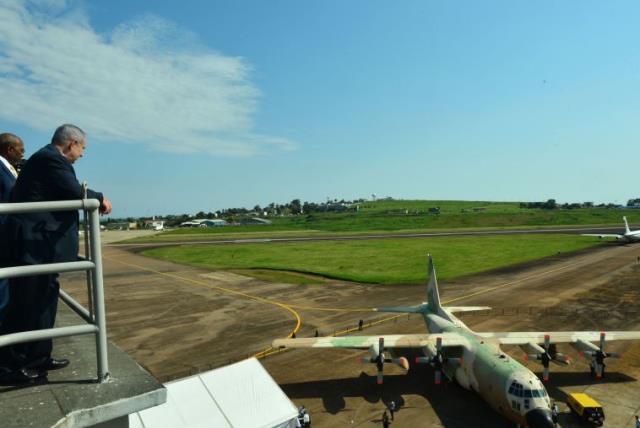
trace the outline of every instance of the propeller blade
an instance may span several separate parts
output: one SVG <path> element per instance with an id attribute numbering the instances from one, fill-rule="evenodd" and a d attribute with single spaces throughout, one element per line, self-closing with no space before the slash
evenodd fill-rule
<path id="1" fill-rule="evenodd" d="M 436 370 L 435 373 L 435 384 L 437 385 L 441 384 L 441 372 L 440 370 Z"/>
<path id="2" fill-rule="evenodd" d="M 544 367 L 543 376 L 543 381 L 547 382 L 549 379 L 549 370 L 548 366 L 546 367 Z"/>
<path id="3" fill-rule="evenodd" d="M 382 385 L 383 383 L 383 373 L 382 371 L 378 371 L 377 374 L 377 383 L 378 385 Z"/>
<path id="4" fill-rule="evenodd" d="M 596 378 L 600 379 L 601 377 L 602 379 L 602 371 L 603 367 L 601 364 L 597 363 L 595 364 L 596 374 Z"/>
<path id="5" fill-rule="evenodd" d="M 442 337 L 437 337 L 436 342 L 436 349 L 438 353 L 440 353 L 442 349 Z"/>
<path id="6" fill-rule="evenodd" d="M 600 335 L 600 351 L 603 352 L 604 352 L 604 348 L 605 340 L 606 333 L 605 332 L 601 332 Z"/>
<path id="7" fill-rule="evenodd" d="M 550 342 L 550 335 L 546 334 L 544 337 L 544 347 L 547 352 L 549 350 Z"/>

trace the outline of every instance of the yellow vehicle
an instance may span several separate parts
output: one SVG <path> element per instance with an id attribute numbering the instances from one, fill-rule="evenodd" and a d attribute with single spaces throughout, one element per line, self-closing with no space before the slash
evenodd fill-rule
<path id="1" fill-rule="evenodd" d="M 585 393 L 572 393 L 568 395 L 567 403 L 572 412 L 574 413 L 584 422 L 590 423 L 598 426 L 602 426 L 605 418 L 602 406 L 594 399 Z"/>

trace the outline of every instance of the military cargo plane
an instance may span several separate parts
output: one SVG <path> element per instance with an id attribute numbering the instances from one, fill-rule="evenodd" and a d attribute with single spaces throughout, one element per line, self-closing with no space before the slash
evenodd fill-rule
<path id="1" fill-rule="evenodd" d="M 550 399 L 542 382 L 533 372 L 502 351 L 500 345 L 519 345 L 531 359 L 539 361 L 543 367 L 543 380 L 548 380 L 550 362 L 568 364 L 568 358 L 557 352 L 555 343 L 569 343 L 590 359 L 591 373 L 598 378 L 604 375 L 606 358 L 620 356 L 604 350 L 605 340 L 627 340 L 640 339 L 640 331 L 618 331 L 605 333 L 597 331 L 541 332 L 474 332 L 452 313 L 484 310 L 488 307 L 443 307 L 440 302 L 436 274 L 432 258 L 428 255 L 430 276 L 427 288 L 427 302 L 415 307 L 389 307 L 375 309 L 381 312 L 412 313 L 421 314 L 430 334 L 328 337 L 285 339 L 278 339 L 273 342 L 273 347 L 300 348 L 346 348 L 368 350 L 371 356 L 363 358 L 363 362 L 375 364 L 377 368 L 377 383 L 383 383 L 383 368 L 386 363 L 393 363 L 408 371 L 410 361 L 399 355 L 403 350 L 417 350 L 421 356 L 415 359 L 415 364 L 428 364 L 435 369 L 435 383 L 440 383 L 443 375 L 450 380 L 454 379 L 464 388 L 475 391 L 494 409 L 508 419 L 520 425 L 532 428 L 551 428 L 555 426 L 552 420 Z"/>
<path id="2" fill-rule="evenodd" d="M 626 216 L 623 216 L 623 220 L 625 224 L 625 234 L 583 234 L 580 236 L 595 236 L 601 238 L 606 238 L 608 237 L 617 239 L 617 240 L 625 243 L 636 242 L 640 241 L 640 230 L 631 231 L 628 224 Z"/>

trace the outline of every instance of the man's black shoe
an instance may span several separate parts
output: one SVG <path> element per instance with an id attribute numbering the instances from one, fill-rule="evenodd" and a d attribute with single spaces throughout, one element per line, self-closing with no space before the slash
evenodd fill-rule
<path id="1" fill-rule="evenodd" d="M 67 367 L 70 363 L 68 359 L 60 359 L 50 358 L 40 365 L 34 368 L 38 370 L 42 370 L 44 371 L 61 369 Z"/>
<path id="2" fill-rule="evenodd" d="M 38 381 L 44 379 L 47 375 L 46 371 L 25 368 L 9 371 L 0 374 L 0 383 L 29 383 Z"/>

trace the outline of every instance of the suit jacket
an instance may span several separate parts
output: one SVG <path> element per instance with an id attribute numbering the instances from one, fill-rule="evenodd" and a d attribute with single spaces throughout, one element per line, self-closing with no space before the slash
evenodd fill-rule
<path id="1" fill-rule="evenodd" d="M 0 203 L 5 203 L 9 202 L 10 194 L 16 180 L 11 172 L 1 160 L 0 162 Z M 7 258 L 8 244 L 4 228 L 4 224 L 6 220 L 6 215 L 0 214 L 0 267 L 4 266 Z M 0 296 L 0 301 L 2 300 L 2 296 Z"/>
<path id="2" fill-rule="evenodd" d="M 77 260 L 78 252 L 78 226 L 79 218 L 78 211 L 59 211 L 9 215 L 6 226 L 11 252 L 11 258 L 18 264 L 35 264 L 64 262 Z M 10 202 L 34 202 L 81 199 L 84 197 L 82 186 L 77 180 L 73 166 L 58 150 L 54 145 L 49 144 L 31 156 L 22 169 L 11 193 Z M 102 203 L 103 195 L 89 189 L 87 198 L 96 198 Z"/>
<path id="3" fill-rule="evenodd" d="M 10 170 L 6 167 L 4 163 L 0 161 L 0 203 L 5 203 L 9 202 L 10 192 L 14 185 L 16 180 Z"/>

